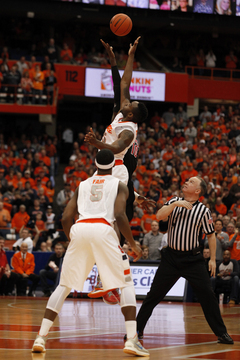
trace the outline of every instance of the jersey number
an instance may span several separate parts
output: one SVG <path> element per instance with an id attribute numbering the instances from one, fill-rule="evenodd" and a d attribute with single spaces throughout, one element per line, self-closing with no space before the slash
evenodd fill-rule
<path id="1" fill-rule="evenodd" d="M 91 189 L 91 193 L 90 200 L 94 202 L 99 201 L 102 199 L 103 193 L 101 190 L 102 190 L 103 186 L 104 185 L 92 185 Z"/>
<path id="2" fill-rule="evenodd" d="M 137 157 L 137 156 L 139 149 L 138 141 L 136 139 L 132 146 L 131 153 L 136 159 Z"/>

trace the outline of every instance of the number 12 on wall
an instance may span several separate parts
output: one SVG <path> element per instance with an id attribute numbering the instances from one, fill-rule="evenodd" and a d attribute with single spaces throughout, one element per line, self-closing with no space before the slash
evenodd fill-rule
<path id="1" fill-rule="evenodd" d="M 78 73 L 79 72 L 75 71 L 66 70 L 66 81 L 73 82 L 77 82 L 78 80 Z"/>

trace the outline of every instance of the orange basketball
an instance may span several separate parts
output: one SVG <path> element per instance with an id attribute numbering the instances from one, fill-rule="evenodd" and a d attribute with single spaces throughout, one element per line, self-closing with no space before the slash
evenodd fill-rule
<path id="1" fill-rule="evenodd" d="M 116 15 L 110 20 L 110 28 L 113 33 L 118 36 L 124 36 L 128 34 L 131 31 L 132 27 L 132 21 L 130 17 L 125 14 L 121 13 Z"/>

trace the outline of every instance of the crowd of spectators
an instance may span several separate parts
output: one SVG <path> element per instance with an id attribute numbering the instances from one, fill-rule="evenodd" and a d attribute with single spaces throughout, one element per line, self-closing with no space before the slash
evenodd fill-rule
<path id="1" fill-rule="evenodd" d="M 57 77 L 54 69 L 54 65 L 46 55 L 42 64 L 36 63 L 36 57 L 32 55 L 30 61 L 26 61 L 25 56 L 21 56 L 20 60 L 10 65 L 9 61 L 9 55 L 7 47 L 4 47 L 1 55 L 0 68 L 0 93 L 6 94 L 6 102 L 15 102 L 18 94 L 22 93 L 22 97 L 21 104 L 36 103 L 43 104 L 43 95 L 45 95 L 47 104 L 52 104 L 53 100 L 54 87 L 57 82 Z"/>

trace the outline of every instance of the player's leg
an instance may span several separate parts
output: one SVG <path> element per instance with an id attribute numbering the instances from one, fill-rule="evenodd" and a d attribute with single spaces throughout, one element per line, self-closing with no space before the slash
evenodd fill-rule
<path id="1" fill-rule="evenodd" d="M 128 354 L 142 356 L 149 356 L 149 352 L 144 348 L 138 340 L 137 330 L 136 317 L 136 299 L 134 287 L 135 286 L 131 285 L 123 288 L 121 288 L 121 299 L 120 303 L 121 309 L 125 319 L 125 325 L 126 329 L 127 337 L 123 351 Z"/>
<path id="2" fill-rule="evenodd" d="M 65 286 L 59 285 L 57 287 L 50 297 L 48 301 L 43 319 L 41 325 L 39 332 L 36 338 L 32 348 L 32 352 L 39 352 L 41 353 L 46 351 L 45 348 L 45 344 L 47 337 L 49 331 L 54 321 L 61 309 L 64 302 L 64 301 L 69 294 L 71 290 L 72 289 Z"/>

